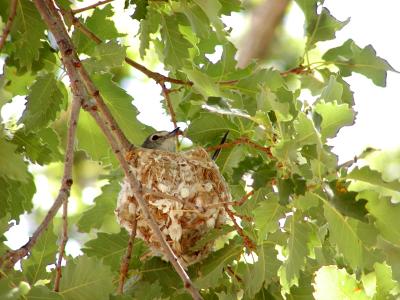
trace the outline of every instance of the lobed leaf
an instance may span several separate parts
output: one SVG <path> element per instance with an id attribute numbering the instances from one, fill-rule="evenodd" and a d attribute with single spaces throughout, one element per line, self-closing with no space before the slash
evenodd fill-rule
<path id="1" fill-rule="evenodd" d="M 363 49 L 356 45 L 353 40 L 349 39 L 343 45 L 329 50 L 323 55 L 323 59 L 334 64 L 339 68 L 341 75 L 345 77 L 350 76 L 352 72 L 359 73 L 372 80 L 375 85 L 385 87 L 386 83 L 387 71 L 395 71 L 387 61 L 377 56 L 373 47 L 370 44 Z"/>

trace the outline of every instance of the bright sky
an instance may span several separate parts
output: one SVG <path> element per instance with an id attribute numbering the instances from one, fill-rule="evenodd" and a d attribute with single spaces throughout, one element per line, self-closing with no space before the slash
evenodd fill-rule
<path id="1" fill-rule="evenodd" d="M 400 147 L 400 140 L 397 132 L 400 127 L 400 74 L 388 73 L 387 88 L 377 87 L 369 80 L 359 75 L 355 75 L 347 79 L 355 93 L 355 108 L 358 113 L 355 125 L 341 130 L 331 144 L 335 146 L 334 150 L 339 156 L 342 162 L 352 158 L 368 146 L 372 146 L 376 148 L 389 148 Z M 395 69 L 400 70 L 400 44 L 398 33 L 400 26 L 400 19 L 397 14 L 400 10 L 400 1 L 396 0 L 366 1 L 358 0 L 326 0 L 325 4 L 336 18 L 343 20 L 351 16 L 351 22 L 337 34 L 338 39 L 331 43 L 324 43 L 323 48 L 338 46 L 350 37 L 361 47 L 372 44 L 376 50 L 378 55 L 388 60 Z M 122 84 L 132 96 L 136 97 L 134 103 L 142 113 L 139 117 L 141 121 L 151 125 L 158 130 L 173 128 L 169 118 L 163 111 L 160 104 L 161 99 L 159 87 L 151 80 L 140 81 L 136 79 L 145 77 L 136 71 L 132 79 Z M 20 246 L 28 240 L 28 227 L 30 231 L 35 227 L 28 218 L 22 217 L 20 225 L 11 228 L 7 235 L 10 247 L 15 248 Z M 299 9 L 294 8 L 288 19 L 289 31 L 296 35 L 302 34 L 303 17 Z M 44 191 L 46 195 L 40 195 L 41 203 L 45 198 L 49 198 L 47 179 L 37 175 L 36 182 L 39 191 Z M 75 241 L 70 241 L 67 246 L 67 253 L 75 254 L 79 253 L 79 244 Z M 2 110 L 2 118 L 6 119 L 17 111 L 16 107 L 9 107 Z M 90 187 L 85 198 L 93 198 L 99 192 Z M 120 17 L 119 22 L 126 25 L 129 20 Z M 242 27 L 242 22 L 230 20 Z M 51 198 L 47 200 L 45 205 L 53 203 Z M 20 107 L 24 101 L 20 101 Z M 85 1 L 85 5 L 90 1 Z M 134 25 L 130 29 L 134 30 Z"/>

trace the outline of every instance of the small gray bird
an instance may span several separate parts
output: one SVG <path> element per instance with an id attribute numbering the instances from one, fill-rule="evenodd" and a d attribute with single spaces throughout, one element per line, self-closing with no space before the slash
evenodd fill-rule
<path id="1" fill-rule="evenodd" d="M 181 132 L 177 126 L 173 131 L 167 132 L 169 131 L 158 131 L 152 134 L 143 142 L 142 147 L 145 148 L 161 150 L 172 152 L 176 152 L 176 143 L 175 136 L 179 134 L 181 134 Z"/>

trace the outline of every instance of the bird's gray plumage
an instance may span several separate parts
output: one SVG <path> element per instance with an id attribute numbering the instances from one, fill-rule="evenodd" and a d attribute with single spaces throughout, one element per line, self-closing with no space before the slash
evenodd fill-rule
<path id="1" fill-rule="evenodd" d="M 146 138 L 142 145 L 143 148 L 162 150 L 172 152 L 176 152 L 176 144 L 175 137 L 179 132 L 179 127 L 170 132 L 166 131 L 158 131 L 152 134 Z"/>

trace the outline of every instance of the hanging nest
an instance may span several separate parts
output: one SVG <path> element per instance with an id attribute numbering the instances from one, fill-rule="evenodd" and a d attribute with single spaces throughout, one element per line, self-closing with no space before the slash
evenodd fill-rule
<path id="1" fill-rule="evenodd" d="M 134 175 L 141 184 L 143 197 L 147 201 L 148 206 L 167 242 L 183 264 L 187 266 L 203 259 L 210 253 L 213 242 L 206 243 L 203 248 L 193 251 L 192 247 L 210 230 L 221 226 L 226 220 L 226 215 L 222 202 L 231 202 L 231 196 L 226 184 L 217 167 L 202 147 L 187 151 L 175 153 L 152 149 L 136 148 L 128 153 L 127 160 Z M 144 240 L 149 247 L 152 255 L 156 255 L 166 259 L 165 253 L 158 240 L 157 236 L 153 233 L 132 193 L 131 187 L 126 178 L 119 195 L 117 207 L 115 211 L 119 223 L 131 233 L 134 219 L 136 214 L 137 225 L 136 236 Z"/>

